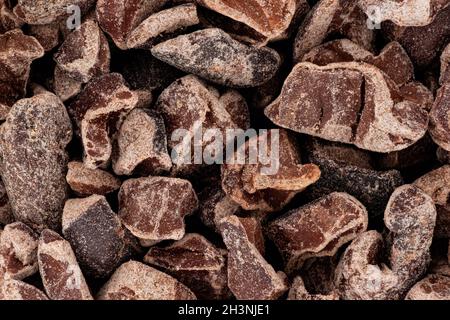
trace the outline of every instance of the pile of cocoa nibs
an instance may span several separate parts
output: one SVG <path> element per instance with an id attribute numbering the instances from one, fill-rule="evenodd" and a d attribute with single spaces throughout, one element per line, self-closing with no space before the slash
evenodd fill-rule
<path id="1" fill-rule="evenodd" d="M 0 300 L 269 300 L 450 300 L 450 0 L 52 0 L 0 0 Z"/>

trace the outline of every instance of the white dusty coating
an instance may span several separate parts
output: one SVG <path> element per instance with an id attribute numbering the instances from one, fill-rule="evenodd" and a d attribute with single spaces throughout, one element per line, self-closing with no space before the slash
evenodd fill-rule
<path id="1" fill-rule="evenodd" d="M 400 1 L 396 0 L 358 0 L 359 6 L 365 11 L 368 16 L 376 15 L 377 19 L 377 24 L 387 20 L 393 21 L 396 25 L 405 27 L 418 26 L 425 26 L 432 22 L 437 12 L 450 4 L 450 1 L 434 0 L 404 0 Z M 375 14 L 372 10 L 376 8 L 377 12 Z"/>
<path id="2" fill-rule="evenodd" d="M 414 285 L 408 293 L 405 300 L 450 300 L 450 277 L 447 276 L 431 274 L 425 278 Z"/>
<path id="3" fill-rule="evenodd" d="M 118 175 L 131 175 L 138 166 L 142 164 L 145 168 L 141 169 L 146 173 L 155 174 L 170 171 L 172 165 L 172 161 L 167 149 L 167 137 L 163 120 L 158 114 L 142 109 L 133 109 L 128 115 L 122 124 L 117 135 L 117 149 L 114 153 L 113 158 L 113 170 Z"/>
<path id="4" fill-rule="evenodd" d="M 184 71 L 198 75 L 208 80 L 216 83 L 233 87 L 251 87 L 260 85 L 272 78 L 282 62 L 278 53 L 274 50 L 266 47 L 258 48 L 245 45 L 235 40 L 225 32 L 220 29 L 214 28 L 210 28 L 179 36 L 161 43 L 153 47 L 151 51 L 156 58 Z"/>
<path id="5" fill-rule="evenodd" d="M 198 201 L 197 196 L 190 182 L 184 179 L 161 177 L 144 177 L 146 178 L 129 179 L 122 184 L 119 194 L 119 216 L 125 226 L 132 234 L 141 239 L 157 241 L 166 240 L 179 240 L 185 235 L 185 225 L 184 220 L 185 216 L 192 214 L 198 207 Z"/>
<path id="6" fill-rule="evenodd" d="M 21 280 L 34 274 L 37 272 L 37 248 L 38 234 L 21 222 L 16 222 L 5 226 L 5 227 L 0 236 L 0 272 L 2 275 L 3 279 L 10 279 Z"/>
<path id="7" fill-rule="evenodd" d="M 60 43 L 60 25 L 56 23 L 41 25 L 29 25 L 29 34 L 37 39 L 47 53 L 57 47 Z"/>
<path id="8" fill-rule="evenodd" d="M 402 150 L 413 144 L 425 135 L 428 125 L 428 114 L 424 107 L 413 101 L 405 98 L 401 101 L 394 100 L 395 84 L 378 68 L 369 64 L 361 62 L 352 62 L 332 63 L 325 66 L 318 66 L 307 62 L 303 62 L 296 65 L 286 80 L 281 95 L 273 103 L 266 108 L 265 113 L 275 124 L 296 131 L 319 137 L 327 140 L 347 143 L 351 143 L 362 149 L 384 153 Z M 300 120 L 305 117 L 305 110 L 317 109 L 322 107 L 311 103 L 308 99 L 308 93 L 303 89 L 293 91 L 306 74 L 313 72 L 317 75 L 337 75 L 341 71 L 344 77 L 337 77 L 342 80 L 346 78 L 351 79 L 350 75 L 361 75 L 365 84 L 364 101 L 360 101 L 361 105 L 361 116 L 358 122 L 356 130 L 351 130 L 351 123 L 343 123 L 339 114 L 333 113 L 331 119 L 324 123 L 320 122 L 310 127 L 302 126 Z M 337 95 L 335 84 L 327 84 L 331 94 L 330 99 Z M 351 112 L 352 105 L 343 105 L 344 110 Z M 329 102 L 329 106 L 336 105 Z M 332 123 L 337 122 L 335 127 Z"/>
<path id="9" fill-rule="evenodd" d="M 32 300 L 48 300 L 47 296 L 41 291 L 35 287 L 22 281 L 9 279 L 11 280 L 6 280 L 0 283 L 0 300 L 25 300 L 23 301 Z"/>
<path id="10" fill-rule="evenodd" d="M 89 208 L 99 201 L 103 201 L 104 197 L 99 195 L 93 195 L 87 198 L 79 199 L 70 199 L 65 202 L 64 210 L 62 220 L 62 229 L 64 230 L 69 228 L 73 222 L 80 218 L 84 214 L 86 214 Z"/>
<path id="11" fill-rule="evenodd" d="M 145 20 L 135 29 L 130 34 L 127 39 L 127 47 L 131 49 L 134 48 L 143 48 L 147 49 L 151 48 L 153 44 L 152 42 L 159 36 L 163 36 L 191 26 L 197 25 L 200 22 L 197 15 L 197 10 L 195 4 L 186 4 L 163 10 L 153 14 Z"/>
<path id="12" fill-rule="evenodd" d="M 136 261 L 130 261 L 121 265 L 115 272 L 107 283 L 101 289 L 97 297 L 98 300 L 196 300 L 195 296 L 189 289 L 172 277 L 151 267 Z"/>
<path id="13" fill-rule="evenodd" d="M 68 164 L 68 172 L 66 176 L 66 180 L 73 191 L 80 195 L 90 195 L 95 194 L 100 195 L 104 195 L 119 189 L 121 184 L 121 181 L 110 173 L 100 169 L 90 169 L 84 166 L 82 162 L 73 161 Z"/>
<path id="14" fill-rule="evenodd" d="M 38 258 L 40 274 L 42 279 L 45 290 L 49 298 L 53 300 L 93 300 L 91 294 L 70 244 L 55 232 L 47 229 L 42 231 L 39 242 L 38 251 Z"/>
<path id="15" fill-rule="evenodd" d="M 236 21 L 242 22 L 268 38 L 269 40 L 274 39 L 282 35 L 288 28 L 294 16 L 296 9 L 296 0 L 252 0 L 248 1 L 230 0 L 197 0 L 198 3 L 207 7 L 221 14 L 229 17 Z"/>
<path id="16" fill-rule="evenodd" d="M 220 222 L 219 227 L 225 244 L 228 250 L 228 286 L 238 300 L 266 300 L 277 299 L 288 289 L 283 277 L 278 273 L 272 267 L 259 252 L 255 245 L 250 242 L 247 236 L 246 231 L 238 217 L 233 215 L 223 218 Z"/>
<path id="17" fill-rule="evenodd" d="M 74 79 L 69 76 L 60 68 L 56 65 L 55 69 L 53 85 L 53 89 L 56 95 L 64 102 L 74 97 L 80 93 L 82 89 L 82 82 Z"/>
<path id="18" fill-rule="evenodd" d="M 430 126 L 429 131 L 431 136 L 433 140 L 438 146 L 447 151 L 450 151 L 450 81 L 445 81 L 437 92 L 435 100 L 431 109 L 430 116 Z"/>
<path id="19" fill-rule="evenodd" d="M 440 70 L 440 77 L 439 81 L 442 86 L 445 82 L 450 81 L 450 69 L 448 68 L 450 63 L 450 44 L 445 47 L 445 48 L 442 52 L 440 60 L 441 67 Z"/>
<path id="20" fill-rule="evenodd" d="M 435 204 L 443 206 L 447 205 L 450 199 L 450 165 L 445 165 L 437 169 L 431 171 L 416 180 L 413 184 L 421 189 L 432 198 Z"/>

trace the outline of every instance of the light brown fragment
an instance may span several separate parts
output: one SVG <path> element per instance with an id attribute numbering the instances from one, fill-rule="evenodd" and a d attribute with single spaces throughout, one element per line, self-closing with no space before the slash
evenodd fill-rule
<path id="1" fill-rule="evenodd" d="M 437 169 L 431 171 L 416 180 L 413 184 L 421 189 L 432 198 L 435 204 L 440 206 L 444 206 L 449 204 L 450 196 L 450 165 L 445 165 Z"/>
<path id="2" fill-rule="evenodd" d="M 82 82 L 74 79 L 70 77 L 62 70 L 57 66 L 55 68 L 53 83 L 53 89 L 56 95 L 64 102 L 76 96 L 81 92 L 82 88 Z"/>
<path id="3" fill-rule="evenodd" d="M 29 28 L 29 34 L 37 39 L 46 52 L 48 52 L 59 46 L 60 42 L 60 28 L 59 24 L 55 23 L 54 24 L 38 25 L 31 25 Z"/>
<path id="4" fill-rule="evenodd" d="M 447 151 L 450 151 L 450 126 L 449 122 L 450 116 L 450 82 L 446 82 L 437 92 L 436 98 L 430 112 L 430 124 L 429 131 L 432 138 L 437 145 Z"/>
<path id="5" fill-rule="evenodd" d="M 48 300 L 47 296 L 41 291 L 35 287 L 22 281 L 9 279 L 11 280 L 6 280 L 0 283 L 0 300 L 22 300 L 26 301 L 35 300 Z"/>
<path id="6" fill-rule="evenodd" d="M 450 277 L 445 276 L 441 275 L 437 275 L 431 274 L 425 278 L 414 285 L 408 293 L 405 299 L 406 300 L 450 300 Z"/>

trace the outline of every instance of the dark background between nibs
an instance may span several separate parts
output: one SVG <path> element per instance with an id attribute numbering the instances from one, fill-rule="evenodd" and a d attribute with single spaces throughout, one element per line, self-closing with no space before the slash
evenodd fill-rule
<path id="1" fill-rule="evenodd" d="M 186 74 L 153 57 L 149 51 L 136 49 L 124 51 L 118 49 L 108 36 L 111 53 L 111 72 L 118 72 L 122 74 L 132 89 L 146 89 L 152 91 L 154 103 L 162 91 L 175 80 Z M 252 127 L 256 129 L 276 127 L 263 115 L 264 108 L 268 103 L 260 105 L 261 97 L 267 97 L 276 98 L 280 92 L 284 81 L 293 68 L 292 55 L 293 40 L 296 35 L 294 31 L 290 39 L 268 44 L 282 56 L 282 65 L 276 76 L 268 84 L 255 88 L 242 89 L 238 90 L 246 99 L 251 111 L 251 117 Z M 439 166 L 436 155 L 436 146 L 427 135 L 420 141 L 406 150 L 401 152 L 402 156 L 401 167 L 397 167 L 406 183 L 410 183 L 423 174 Z M 55 49 L 36 61 L 32 65 L 30 83 L 37 83 L 51 90 L 55 65 L 53 56 L 57 49 Z M 202 224 L 197 214 L 192 215 L 186 218 L 186 233 L 196 232 L 201 234 L 218 246 L 224 248 L 221 237 Z M 429 66 L 419 68 L 415 67 L 415 77 L 435 92 L 438 86 L 437 81 L 439 73 L 439 62 L 436 58 Z M 199 176 L 189 177 L 198 193 L 208 185 L 220 183 L 220 166 L 211 166 Z M 267 222 L 303 205 L 311 201 L 307 190 L 295 197 L 282 211 L 268 214 Z M 277 270 L 283 270 L 282 258 L 272 242 L 266 239 L 266 259 Z M 81 160 L 82 154 L 82 146 L 78 137 L 74 137 L 68 148 L 71 160 Z M 381 232 L 385 231 L 382 212 L 371 212 L 370 227 Z M 432 251 L 433 257 L 445 256 L 447 242 L 438 239 L 433 242 Z M 386 167 L 386 155 L 382 154 L 371 153 L 374 167 L 378 170 L 391 169 Z M 381 30 L 376 30 L 376 39 L 375 43 L 376 55 L 389 41 L 383 35 Z M 88 283 L 94 295 L 107 279 L 98 280 L 87 278 Z M 118 212 L 118 205 L 117 192 L 113 192 L 106 197 L 113 211 Z M 308 137 L 301 134 L 296 134 L 302 159 L 306 161 L 304 146 L 305 141 Z M 24 280 L 43 290 L 42 283 L 38 274 Z M 317 286 L 313 283 L 305 281 L 306 288 L 312 293 L 317 292 Z M 226 23 L 227 17 L 214 12 L 214 19 Z M 327 37 L 324 42 L 340 38 L 340 34 L 332 34 Z M 202 25 L 185 30 L 186 33 L 202 28 Z M 204 16 L 208 14 L 208 9 L 201 9 L 200 14 Z M 336 256 L 341 255 L 347 246 L 343 245 Z M 312 7 L 318 0 L 307 0 Z M 146 250 L 141 255 L 135 258 L 141 261 Z M 213 85 L 224 92 L 225 88 L 215 85 Z M 30 88 L 27 96 L 33 96 Z M 380 203 L 380 208 L 384 207 L 387 203 Z M 122 177 L 123 180 L 134 177 Z M 160 245 L 171 243 L 166 241 Z M 307 272 L 302 269 L 299 273 Z M 74 193 L 69 197 L 76 197 Z M 65 105 L 71 104 L 68 100 Z M 243 212 L 243 215 L 252 214 Z"/>

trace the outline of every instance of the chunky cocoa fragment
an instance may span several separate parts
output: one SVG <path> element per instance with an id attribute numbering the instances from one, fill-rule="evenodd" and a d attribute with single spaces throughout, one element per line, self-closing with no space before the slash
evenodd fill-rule
<path id="1" fill-rule="evenodd" d="M 227 286 L 227 279 L 226 256 L 222 250 L 217 248 L 200 234 L 186 234 L 182 239 L 167 247 L 152 247 L 144 258 L 145 262 L 158 268 L 171 275 L 192 290 L 199 299 L 223 299 L 229 297 L 229 292 Z"/>
<path id="2" fill-rule="evenodd" d="M 44 50 L 37 40 L 31 36 L 24 35 L 20 29 L 15 29 L 0 35 L 0 120 L 4 120 L 13 104 L 18 100 L 25 97 L 28 80 L 30 73 L 32 62 L 44 55 Z"/>
<path id="3" fill-rule="evenodd" d="M 2 177 L 15 218 L 27 224 L 34 229 L 42 229 L 46 228 L 59 229 L 63 206 L 67 196 L 67 186 L 65 178 L 68 157 L 65 149 L 72 137 L 72 126 L 69 117 L 63 104 L 54 94 L 44 93 L 31 98 L 18 101 L 11 110 L 5 124 L 1 126 L 0 141 L 0 148 L 2 155 Z"/>
<path id="4" fill-rule="evenodd" d="M 53 80 L 53 90 L 56 95 L 64 102 L 76 96 L 81 92 L 83 83 L 74 79 L 69 76 L 62 70 L 56 65 Z"/>
<path id="5" fill-rule="evenodd" d="M 276 124 L 295 131 L 323 138 L 327 140 L 353 144 L 360 148 L 372 151 L 385 153 L 404 149 L 416 142 L 425 135 L 428 124 L 428 114 L 423 105 L 408 97 L 403 96 L 393 81 L 386 77 L 380 69 L 365 63 L 350 62 L 334 63 L 323 66 L 319 66 L 304 62 L 296 65 L 284 84 L 280 97 L 265 109 L 265 115 Z M 317 92 L 317 87 L 323 87 L 321 91 Z"/>
<path id="6" fill-rule="evenodd" d="M 314 138 L 309 140 L 304 149 L 308 151 L 307 156 L 309 162 L 314 163 L 320 167 L 321 173 L 321 178 L 307 190 L 306 195 L 312 199 L 316 199 L 333 192 L 345 192 L 355 197 L 365 205 L 371 217 L 382 215 L 390 196 L 395 189 L 404 183 L 402 176 L 398 170 L 379 171 L 374 168 L 374 162 L 369 152 L 347 145 L 328 142 Z"/>
<path id="7" fill-rule="evenodd" d="M 313 294 L 309 293 L 307 289 L 306 290 L 305 285 L 301 277 L 296 277 L 293 282 L 289 291 L 288 298 L 288 300 L 339 300 L 339 295 L 338 297 L 337 293 L 332 293 L 328 295 L 317 294 Z"/>
<path id="8" fill-rule="evenodd" d="M 320 170 L 316 165 L 310 164 L 300 165 L 300 158 L 295 143 L 285 130 L 264 132 L 259 136 L 253 136 L 234 153 L 233 159 L 237 160 L 241 157 L 246 160 L 242 163 L 222 165 L 222 187 L 225 193 L 245 210 L 259 210 L 265 212 L 270 212 L 280 210 L 297 194 L 318 180 L 320 176 Z M 252 160 L 256 154 L 255 149 L 258 145 L 265 153 Z"/>
<path id="9" fill-rule="evenodd" d="M 284 278 L 273 269 L 259 252 L 255 245 L 250 242 L 245 229 L 240 220 L 237 216 L 229 216 L 221 220 L 219 226 L 224 242 L 228 250 L 228 286 L 236 298 L 240 300 L 266 300 L 277 299 L 288 289 L 284 281 Z"/>
<path id="10" fill-rule="evenodd" d="M 429 131 L 435 143 L 445 150 L 450 152 L 450 128 L 449 124 L 450 114 L 450 105 L 449 101 L 450 97 L 450 81 L 445 83 L 444 83 L 442 87 L 438 90 L 437 95 L 431 110 L 430 115 L 430 126 Z"/>
<path id="11" fill-rule="evenodd" d="M 196 298 L 192 291 L 172 277 L 151 267 L 136 261 L 130 261 L 121 265 L 114 273 L 109 280 L 100 291 L 97 297 L 98 300 L 195 300 Z"/>
<path id="12" fill-rule="evenodd" d="M 408 293 L 405 299 L 408 300 L 450 300 L 450 277 L 445 276 L 441 275 L 435 275 L 433 274 L 428 276 L 414 285 Z"/>
<path id="13" fill-rule="evenodd" d="M 13 12 L 13 3 L 9 0 L 0 0 L 0 33 L 4 33 L 6 32 L 17 28 L 21 28 L 23 24 L 24 24 L 22 20 L 17 17 Z"/>
<path id="14" fill-rule="evenodd" d="M 142 109 L 139 108 L 132 111 L 123 122 L 117 134 L 116 149 L 113 155 L 113 170 L 118 175 L 130 175 L 134 172 L 147 176 L 151 174 L 155 175 L 170 171 L 172 165 L 172 161 L 168 153 L 167 146 L 167 139 L 165 127 L 163 119 L 159 114 L 152 110 Z"/>
<path id="15" fill-rule="evenodd" d="M 275 50 L 268 48 L 258 48 L 247 46 L 233 39 L 226 33 L 220 29 L 214 28 L 201 30 L 187 35 L 182 35 L 154 46 L 151 51 L 155 57 L 186 72 L 195 74 L 208 80 L 216 83 L 233 87 L 252 87 L 260 85 L 271 79 L 279 67 L 281 60 L 279 54 Z"/>
<path id="16" fill-rule="evenodd" d="M 40 25 L 31 25 L 29 28 L 29 35 L 35 37 L 44 49 L 46 53 L 47 52 L 51 51 L 55 48 L 59 46 L 61 39 L 60 24 L 56 23 Z"/>
<path id="17" fill-rule="evenodd" d="M 137 93 L 131 91 L 126 85 L 122 76 L 116 73 L 113 73 L 104 75 L 89 82 L 74 102 L 69 105 L 68 109 L 77 124 L 82 140 L 84 151 L 84 164 L 89 168 L 106 167 L 110 159 L 112 152 L 112 147 L 111 136 L 116 133 L 127 114 L 138 104 L 139 100 Z"/>
<path id="18" fill-rule="evenodd" d="M 95 194 L 100 195 L 105 195 L 119 189 L 121 184 L 121 181 L 110 173 L 99 169 L 90 169 L 84 166 L 82 162 L 73 161 L 68 164 L 68 172 L 66 178 L 67 182 L 72 190 L 78 195 L 83 196 L 87 196 Z"/>
<path id="19" fill-rule="evenodd" d="M 28 301 L 33 300 L 48 300 L 48 298 L 42 291 L 31 285 L 24 282 L 18 280 L 14 280 L 10 279 L 11 280 L 5 280 L 0 283 L 0 300 L 24 300 Z"/>
<path id="20" fill-rule="evenodd" d="M 53 300 L 93 300 L 83 275 L 79 267 L 74 253 L 69 243 L 55 232 L 47 229 L 42 231 L 39 241 L 38 253 L 39 269 L 45 290 L 49 298 Z"/>
<path id="21" fill-rule="evenodd" d="M 68 35 L 64 42 L 55 55 L 54 58 L 58 65 L 58 67 L 74 80 L 86 83 L 92 79 L 101 75 L 109 72 L 110 64 L 110 55 L 109 46 L 106 38 L 96 22 L 92 20 L 87 20 L 77 29 Z"/>
<path id="22" fill-rule="evenodd" d="M 439 83 L 442 85 L 449 81 L 450 81 L 450 68 L 448 68 L 450 63 L 450 44 L 446 46 L 441 55 L 440 62 L 441 65 L 440 70 L 440 74 Z"/>
<path id="23" fill-rule="evenodd" d="M 443 206 L 449 204 L 450 196 L 450 165 L 445 165 L 429 172 L 415 181 L 414 185 L 418 187 L 431 197 L 436 205 Z"/>
<path id="24" fill-rule="evenodd" d="M 356 198 L 344 193 L 331 193 L 331 194 L 298 209 L 289 212 L 285 215 L 275 220 L 269 224 L 268 234 L 284 257 L 287 272 L 291 273 L 299 269 L 306 259 L 313 257 L 328 256 L 333 256 L 342 245 L 352 240 L 359 234 L 366 231 L 368 223 L 368 217 L 366 209 Z"/>
<path id="25" fill-rule="evenodd" d="M 167 37 L 173 37 L 181 33 L 188 28 L 198 24 L 199 22 L 196 6 L 193 4 L 185 4 L 157 12 L 153 14 L 145 20 L 135 29 L 131 32 L 126 41 L 127 48 L 151 49 L 154 45 L 167 39 Z"/>
<path id="26" fill-rule="evenodd" d="M 185 235 L 185 227 L 184 218 L 188 215 L 192 214 L 198 207 L 198 202 L 196 194 L 192 187 L 191 183 L 187 180 L 175 178 L 157 177 L 147 177 L 145 178 L 131 179 L 124 182 L 121 187 L 119 194 L 119 216 L 128 230 L 134 235 L 142 239 L 155 241 L 168 240 L 179 240 Z"/>
<path id="27" fill-rule="evenodd" d="M 96 14 L 97 20 L 104 31 L 110 35 L 117 47 L 123 50 L 127 50 L 126 39 L 134 29 L 151 14 L 162 8 L 169 0 L 97 0 Z"/>
<path id="28" fill-rule="evenodd" d="M 0 236 L 0 272 L 2 279 L 9 279 L 22 280 L 36 273 L 38 269 L 37 258 L 38 235 L 26 225 L 20 222 L 16 222 L 5 226 L 5 227 Z"/>
<path id="29" fill-rule="evenodd" d="M 294 61 L 299 62 L 305 54 L 313 48 L 323 43 L 329 37 L 335 35 L 342 35 L 370 51 L 373 48 L 374 34 L 373 30 L 369 28 L 367 24 L 368 18 L 359 7 L 357 1 L 337 0 L 320 0 L 312 9 L 308 14 L 302 24 L 296 37 L 294 45 Z"/>
<path id="30" fill-rule="evenodd" d="M 210 0 L 196 0 L 199 4 L 207 7 L 223 15 L 227 16 L 252 28 L 269 39 L 277 38 L 283 34 L 288 28 L 293 18 L 297 8 L 295 0 L 258 0 L 251 2 L 244 2 L 225 0 L 220 0 L 216 1 Z"/>
<path id="31" fill-rule="evenodd" d="M 255 246 L 262 256 L 266 255 L 265 254 L 265 242 L 261 220 L 259 217 L 251 216 L 246 217 L 239 217 L 239 221 L 244 228 L 246 232 L 247 237 L 250 243 L 251 243 Z"/>
<path id="32" fill-rule="evenodd" d="M 65 238 L 71 244 L 81 268 L 86 275 L 98 278 L 103 278 L 109 275 L 124 261 L 130 258 L 138 249 L 137 241 L 123 226 L 119 218 L 112 210 L 104 197 L 96 194 L 84 199 L 72 199 L 67 201 L 64 208 L 64 212 L 62 220 L 62 230 Z"/>

